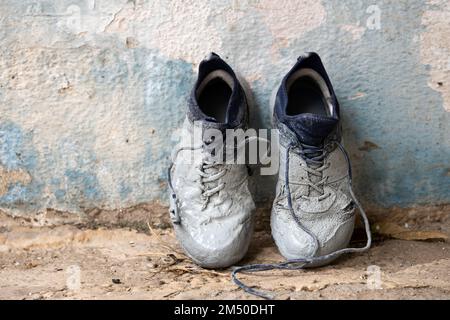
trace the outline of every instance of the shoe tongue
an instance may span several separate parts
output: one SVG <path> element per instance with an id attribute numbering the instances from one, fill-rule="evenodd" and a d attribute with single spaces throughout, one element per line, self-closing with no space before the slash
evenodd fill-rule
<path id="1" fill-rule="evenodd" d="M 337 118 L 307 113 L 309 114 L 300 114 L 296 116 L 291 116 L 284 120 L 285 123 L 296 135 L 299 141 L 304 144 L 316 146 L 322 144 L 324 140 L 335 128 L 338 122 Z"/>

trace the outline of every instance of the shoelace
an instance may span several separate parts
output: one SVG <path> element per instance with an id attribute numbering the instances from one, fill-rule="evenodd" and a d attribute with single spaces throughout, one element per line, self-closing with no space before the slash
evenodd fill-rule
<path id="1" fill-rule="evenodd" d="M 352 171 L 349 157 L 346 151 L 339 141 L 335 141 L 330 142 L 336 144 L 345 157 L 348 168 L 348 185 L 350 194 L 359 211 L 359 213 L 363 221 L 367 237 L 367 241 L 365 247 L 355 248 L 344 248 L 325 255 L 315 257 L 294 259 L 279 263 L 269 264 L 255 264 L 236 267 L 232 272 L 232 279 L 235 284 L 248 293 L 266 299 L 272 299 L 275 297 L 267 292 L 252 288 L 245 284 L 237 278 L 237 274 L 241 272 L 255 272 L 273 270 L 298 270 L 303 268 L 309 264 L 316 263 L 320 263 L 346 253 L 360 253 L 366 251 L 370 248 L 372 240 L 369 221 L 365 212 L 355 195 L 352 188 Z M 318 238 L 301 223 L 295 214 L 292 204 L 292 199 L 289 184 L 289 166 L 290 150 L 296 147 L 293 143 L 287 147 L 286 153 L 285 174 L 285 181 L 287 197 L 287 203 L 289 211 L 300 228 L 308 234 L 312 238 L 315 245 L 315 254 L 319 247 Z M 325 155 L 325 151 L 314 147 L 304 148 L 303 155 L 314 152 L 321 154 L 312 157 L 311 161 L 321 161 Z"/>
<path id="2" fill-rule="evenodd" d="M 218 180 L 226 174 L 226 171 L 223 167 L 223 163 L 219 163 L 212 161 L 206 157 L 202 159 L 202 163 L 197 173 L 201 176 L 201 181 L 202 197 L 204 201 L 202 207 L 202 211 L 206 208 L 209 202 L 210 197 L 224 188 L 225 184 L 223 183 L 211 188 L 205 184 Z M 178 212 L 177 201 L 177 197 L 173 187 L 171 173 L 174 162 L 172 161 L 168 169 L 168 185 L 171 195 L 170 199 L 171 207 L 170 214 L 173 223 L 178 224 L 181 222 Z M 210 144 L 212 140 L 208 141 L 203 141 L 202 145 L 194 147 L 182 147 L 177 149 L 172 157 L 173 160 L 174 160 L 180 151 L 192 151 L 200 149 L 203 149 Z M 258 141 L 262 141 L 265 143 L 269 143 L 268 139 L 253 136 L 251 137 L 247 137 L 244 142 L 237 147 L 237 149 L 245 147 L 246 144 L 254 140 Z M 248 176 L 237 184 L 237 186 L 247 180 Z M 264 161 L 268 155 L 270 148 L 263 157 Z M 249 165 L 247 167 L 250 176 L 252 171 Z M 209 169 L 214 169 L 215 172 L 205 172 Z"/>
<path id="3" fill-rule="evenodd" d="M 197 171 L 200 176 L 200 187 L 202 191 L 201 198 L 203 199 L 202 210 L 206 209 L 209 202 L 210 197 L 224 188 L 225 184 L 221 183 L 214 187 L 207 185 L 210 183 L 216 181 L 225 175 L 226 171 L 223 167 L 223 163 L 218 163 L 209 159 L 206 155 L 202 160 L 201 164 Z M 212 141 L 203 141 L 202 145 L 194 147 L 181 147 L 176 150 L 173 156 L 173 160 L 169 166 L 168 171 L 168 185 L 171 195 L 170 199 L 171 205 L 170 213 L 173 223 L 178 224 L 181 222 L 178 212 L 177 201 L 177 197 L 173 187 L 171 172 L 174 164 L 174 160 L 180 151 L 193 151 L 206 148 Z"/>
<path id="4" fill-rule="evenodd" d="M 210 186 L 210 183 L 212 183 L 223 177 L 226 173 L 222 163 L 217 163 L 206 158 L 204 158 L 198 170 L 198 174 L 199 174 L 201 178 L 200 180 L 202 192 L 201 196 L 204 201 L 201 210 L 205 210 L 209 202 L 210 197 L 217 193 L 223 189 L 225 185 L 224 183 L 220 183 L 213 187 Z"/>
<path id="5" fill-rule="evenodd" d="M 321 201 L 327 198 L 331 194 L 327 193 L 324 193 L 324 186 L 327 182 L 328 178 L 323 176 L 323 171 L 329 168 L 329 164 L 324 164 L 324 159 L 326 155 L 324 148 L 309 145 L 305 144 L 301 144 L 301 148 L 296 148 L 292 147 L 291 150 L 297 150 L 295 153 L 302 157 L 308 165 L 301 168 L 306 171 L 309 177 L 306 181 L 299 181 L 294 183 L 307 186 L 318 194 L 318 200 Z M 306 195 L 302 195 L 298 198 L 310 199 L 313 197 Z M 311 180 L 311 175 L 320 179 L 320 180 L 315 182 Z"/>

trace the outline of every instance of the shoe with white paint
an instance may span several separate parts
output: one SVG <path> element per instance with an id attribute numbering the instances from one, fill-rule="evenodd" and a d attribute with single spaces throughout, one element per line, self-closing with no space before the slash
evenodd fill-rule
<path id="1" fill-rule="evenodd" d="M 275 97 L 274 106 L 274 125 L 279 131 L 280 159 L 280 167 L 276 193 L 271 216 L 271 225 L 273 237 L 280 252 L 287 260 L 306 259 L 308 267 L 324 265 L 335 259 L 340 254 L 333 254 L 347 246 L 353 233 L 355 218 L 354 209 L 356 200 L 350 185 L 351 174 L 349 159 L 341 143 L 341 136 L 339 106 L 333 88 L 319 56 L 313 52 L 300 57 L 295 65 L 283 79 Z"/>
<path id="2" fill-rule="evenodd" d="M 319 56 L 314 53 L 309 53 L 299 57 L 298 61 L 283 79 L 273 98 L 274 111 L 273 115 L 274 127 L 279 130 L 279 137 L 280 166 L 275 198 L 273 204 L 271 216 L 272 235 L 280 252 L 288 260 L 278 263 L 246 265 L 233 269 L 232 276 L 234 283 L 247 292 L 269 300 L 275 296 L 267 292 L 258 290 L 243 283 L 237 276 L 240 272 L 251 272 L 266 271 L 275 269 L 290 270 L 321 266 L 329 263 L 344 253 L 366 252 L 371 247 L 371 235 L 369 221 L 361 205 L 353 192 L 350 161 L 347 153 L 341 143 L 341 134 L 339 105 L 329 79 Z M 364 224 L 367 240 L 365 247 L 347 247 L 353 232 L 355 219 L 354 209 L 357 208 Z"/>
<path id="3" fill-rule="evenodd" d="M 186 119 L 181 130 L 181 140 L 173 155 L 173 162 L 169 170 L 169 183 L 170 213 L 176 236 L 184 251 L 194 262 L 203 267 L 210 268 L 228 267 L 241 260 L 247 251 L 253 228 L 253 217 L 254 203 L 248 188 L 248 172 L 246 164 L 229 164 L 220 160 L 216 153 L 224 146 L 222 139 L 217 139 L 216 133 L 224 133 L 226 129 L 247 128 L 248 110 L 246 94 L 231 67 L 215 54 L 211 54 L 201 62 L 197 81 L 191 95 Z"/>

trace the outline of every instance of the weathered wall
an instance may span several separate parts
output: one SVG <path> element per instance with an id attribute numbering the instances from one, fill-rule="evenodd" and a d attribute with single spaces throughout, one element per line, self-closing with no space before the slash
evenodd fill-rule
<path id="1" fill-rule="evenodd" d="M 270 126 L 269 97 L 274 86 L 303 51 L 317 51 L 323 58 L 341 102 L 344 116 L 345 138 L 355 169 L 357 191 L 366 205 L 387 206 L 450 203 L 450 2 L 446 0 L 378 0 L 370 1 L 292 0 L 281 2 L 262 0 L 235 1 L 93 0 L 69 0 L 25 1 L 0 0 L 0 208 L 10 213 L 25 214 L 48 208 L 76 212 L 93 207 L 118 208 L 165 198 L 166 169 L 173 144 L 170 137 L 184 117 L 185 99 L 194 81 L 197 64 L 209 50 L 221 54 L 251 84 L 258 111 L 253 113 L 253 122 L 262 127 Z M 267 178 L 256 193 L 259 200 L 270 198 L 271 182 Z"/>

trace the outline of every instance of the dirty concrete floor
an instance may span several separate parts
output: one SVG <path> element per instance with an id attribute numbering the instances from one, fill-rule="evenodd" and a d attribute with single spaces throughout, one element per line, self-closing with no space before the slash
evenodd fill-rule
<path id="1" fill-rule="evenodd" d="M 229 270 L 205 270 L 194 265 L 180 250 L 176 242 L 171 228 L 159 228 L 149 225 L 139 231 L 125 227 L 100 227 L 92 225 L 68 225 L 32 227 L 20 220 L 9 218 L 3 215 L 0 220 L 0 299 L 254 299 L 231 283 Z M 448 241 L 409 241 L 387 238 L 376 234 L 374 245 L 368 253 L 343 257 L 332 265 L 312 270 L 262 272 L 255 275 L 240 275 L 247 284 L 272 291 L 278 299 L 450 299 L 450 245 Z M 282 260 L 267 229 L 268 223 L 263 218 L 257 227 L 249 253 L 242 263 L 274 262 Z M 447 207 L 437 216 L 402 215 L 402 225 L 420 230 L 436 230 L 450 236 L 450 221 Z M 362 245 L 363 239 L 361 229 L 354 234 L 354 245 Z"/>

